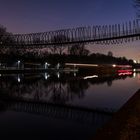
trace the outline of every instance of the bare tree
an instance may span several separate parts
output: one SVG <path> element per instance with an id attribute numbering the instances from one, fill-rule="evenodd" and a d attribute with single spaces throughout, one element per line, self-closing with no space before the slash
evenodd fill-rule
<path id="1" fill-rule="evenodd" d="M 110 50 L 108 53 L 108 56 L 113 57 L 113 54 Z"/>
<path id="2" fill-rule="evenodd" d="M 86 49 L 84 44 L 77 44 L 75 45 L 74 45 L 70 48 L 69 53 L 72 55 L 85 56 L 87 56 L 89 54 L 89 50 Z"/>
<path id="3" fill-rule="evenodd" d="M 66 47 L 64 47 L 66 46 L 62 44 L 65 42 L 68 42 L 69 38 L 64 35 L 60 35 L 62 34 L 52 37 L 51 41 L 53 42 L 51 43 L 56 43 L 56 45 L 54 45 L 50 48 L 53 53 L 53 54 L 57 53 L 61 55 L 62 55 L 62 54 Z M 58 44 L 58 45 L 57 46 L 57 44 Z"/>

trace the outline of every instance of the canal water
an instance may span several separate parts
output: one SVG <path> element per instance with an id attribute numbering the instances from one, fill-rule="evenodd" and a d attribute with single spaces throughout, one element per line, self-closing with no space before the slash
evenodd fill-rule
<path id="1" fill-rule="evenodd" d="M 71 139 L 73 140 L 77 139 L 84 140 L 92 139 L 96 131 L 110 120 L 115 112 L 120 109 L 123 104 L 139 89 L 140 85 L 140 73 L 133 71 L 135 72 L 126 72 L 113 74 L 99 75 L 92 74 L 66 73 L 48 73 L 8 74 L 1 74 L 0 77 L 0 131 L 2 136 L 9 137 L 15 137 L 20 136 L 28 138 L 30 136 L 40 139 L 55 140 L 67 140 Z"/>

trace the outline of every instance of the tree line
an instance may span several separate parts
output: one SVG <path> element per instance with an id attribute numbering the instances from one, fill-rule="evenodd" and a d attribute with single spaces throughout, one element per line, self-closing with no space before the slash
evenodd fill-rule
<path id="1" fill-rule="evenodd" d="M 0 60 L 3 61 L 12 61 L 21 60 L 25 61 L 42 62 L 46 61 L 52 64 L 56 65 L 57 63 L 61 63 L 63 64 L 67 62 L 82 63 L 99 63 L 106 64 L 104 63 L 111 64 L 133 64 L 133 60 L 129 60 L 124 57 L 114 57 L 112 52 L 110 51 L 109 50 L 108 54 L 92 53 L 87 49 L 85 44 L 81 43 L 83 44 L 76 44 L 67 46 L 67 47 L 63 45 L 55 45 L 49 47 L 44 45 L 42 48 L 42 46 L 37 48 L 31 47 L 33 48 L 27 47 L 20 48 L 16 47 L 1 47 L 0 50 Z M 6 37 L 5 39 L 5 35 L 11 35 L 11 33 L 8 33 L 5 27 L 4 26 L 0 26 L 0 42 L 6 41 L 7 42 L 14 43 L 14 39 Z M 52 37 L 52 41 L 56 43 L 60 41 L 61 40 L 63 40 L 64 41 L 69 39 L 64 36 L 65 35 L 61 35 L 57 36 Z M 34 39 L 35 42 L 39 41 L 39 39 L 35 38 L 37 39 Z"/>

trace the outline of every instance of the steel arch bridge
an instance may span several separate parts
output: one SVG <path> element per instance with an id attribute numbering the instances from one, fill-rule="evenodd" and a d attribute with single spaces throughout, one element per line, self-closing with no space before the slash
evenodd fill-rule
<path id="1" fill-rule="evenodd" d="M 127 22 L 120 24 L 109 25 L 97 26 L 80 27 L 76 28 L 51 31 L 39 33 L 19 34 L 7 35 L 0 35 L 0 46 L 3 47 L 9 47 L 13 46 L 22 47 L 26 46 L 29 47 L 33 46 L 34 47 L 40 46 L 44 47 L 51 46 L 59 45 L 59 46 L 63 45 L 67 45 L 79 43 L 92 43 L 111 44 L 116 44 L 120 43 L 133 41 L 138 40 L 140 40 L 140 25 L 139 20 L 135 20 Z"/>

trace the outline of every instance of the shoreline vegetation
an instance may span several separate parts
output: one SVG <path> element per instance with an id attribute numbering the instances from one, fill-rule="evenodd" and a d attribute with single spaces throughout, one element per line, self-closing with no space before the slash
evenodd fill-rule
<path id="1" fill-rule="evenodd" d="M 42 46 L 32 46 L 31 48 L 27 46 L 27 47 L 22 46 L 22 48 L 20 47 L 10 47 L 2 46 L 0 49 L 0 62 L 1 64 L 4 63 L 7 65 L 12 66 L 17 65 L 15 64 L 18 60 L 19 61 L 22 63 L 38 63 L 42 64 L 46 62 L 50 64 L 52 69 L 53 68 L 59 63 L 63 69 L 65 63 L 74 63 L 93 64 L 107 64 L 126 65 L 130 65 L 134 66 L 135 64 L 133 60 L 132 59 L 128 59 L 125 57 L 115 57 L 113 56 L 113 52 L 110 51 L 106 54 L 96 53 L 92 53 L 88 48 L 87 50 L 87 45 L 83 43 L 79 44 L 73 44 L 66 46 L 62 44 L 63 45 L 55 45 L 49 47 L 44 45 Z M 11 44 L 16 41 L 14 38 L 5 38 L 5 35 L 13 34 L 8 32 L 7 31 L 5 27 L 1 25 L 0 28 L 0 42 L 10 42 Z M 50 39 L 54 42 L 55 40 L 56 44 L 59 40 L 63 40 L 67 38 L 63 35 L 55 36 L 55 35 Z M 39 40 L 38 38 L 34 38 L 33 42 L 35 42 Z"/>

